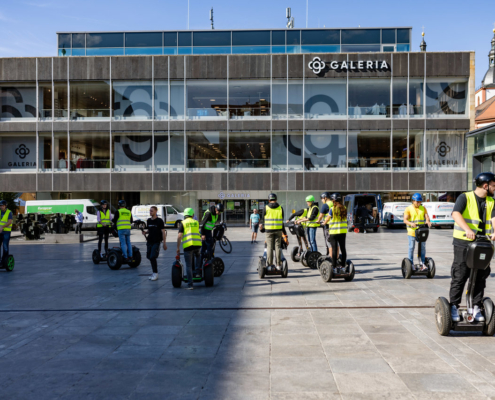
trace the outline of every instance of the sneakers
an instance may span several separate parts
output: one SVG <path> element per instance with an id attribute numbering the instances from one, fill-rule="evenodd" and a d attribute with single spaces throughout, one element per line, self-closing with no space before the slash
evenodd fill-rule
<path id="1" fill-rule="evenodd" d="M 423 263 L 422 262 L 420 270 L 423 271 L 427 271 L 428 269 L 428 267 Z"/>
<path id="2" fill-rule="evenodd" d="M 194 289 L 193 286 L 188 286 L 187 285 L 186 290 L 193 290 Z"/>
<path id="3" fill-rule="evenodd" d="M 282 268 L 282 266 L 276 266 L 276 268 L 279 272 Z"/>
<path id="4" fill-rule="evenodd" d="M 105 253 L 100 253 L 101 258 L 105 258 Z"/>
<path id="5" fill-rule="evenodd" d="M 473 311 L 473 315 L 476 322 L 484 322 L 485 320 L 484 316 L 482 314 L 480 309 L 478 305 L 475 305 Z"/>
<path id="6" fill-rule="evenodd" d="M 152 274 L 149 278 L 150 281 L 154 281 L 158 280 L 158 273 L 152 273 Z"/>
<path id="7" fill-rule="evenodd" d="M 452 321 L 454 322 L 458 322 L 460 321 L 460 317 L 458 311 L 458 309 L 456 305 L 452 305 L 451 308 L 451 313 Z"/>

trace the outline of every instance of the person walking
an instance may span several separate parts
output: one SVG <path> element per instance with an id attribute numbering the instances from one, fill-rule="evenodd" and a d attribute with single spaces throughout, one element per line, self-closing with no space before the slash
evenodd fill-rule
<path id="1" fill-rule="evenodd" d="M 132 247 L 130 238 L 131 234 L 131 229 L 133 221 L 132 215 L 130 211 L 126 209 L 126 204 L 125 200 L 119 200 L 118 205 L 119 208 L 116 212 L 112 221 L 115 225 L 118 232 L 118 234 L 122 252 L 122 255 L 126 262 L 130 262 L 132 259 Z"/>
<path id="2" fill-rule="evenodd" d="M 306 224 L 308 235 L 308 239 L 311 247 L 311 251 L 317 252 L 316 235 L 317 227 L 321 225 L 318 222 L 319 210 L 318 206 L 313 195 L 306 196 L 306 202 L 308 207 L 307 216 L 304 218 L 299 219 L 294 223 L 299 224 L 305 222 Z"/>
<path id="3" fill-rule="evenodd" d="M 182 245 L 184 252 L 184 259 L 185 261 L 188 284 L 186 289 L 193 290 L 193 268 L 197 269 L 201 269 L 201 254 L 202 242 L 199 227 L 199 222 L 194 219 L 194 211 L 191 207 L 184 210 L 184 219 L 178 225 L 177 252 L 176 260 L 180 259 L 180 246 Z"/>
<path id="4" fill-rule="evenodd" d="M 11 232 L 13 221 L 13 214 L 7 207 L 7 201 L 1 199 L 0 204 L 0 246 L 1 260 L 1 265 L 4 265 L 4 263 L 7 259 L 9 255 L 9 245 L 11 236 Z M 3 252 L 1 251 L 3 247 Z"/>
<path id="5" fill-rule="evenodd" d="M 254 209 L 253 212 L 250 217 L 250 229 L 252 230 L 251 239 L 251 243 L 252 245 L 255 241 L 256 242 L 258 230 L 259 226 L 260 216 L 257 209 Z"/>
<path id="6" fill-rule="evenodd" d="M 111 223 L 113 216 L 108 206 L 108 202 L 105 200 L 100 200 L 100 210 L 97 211 L 97 223 L 98 245 L 98 250 L 102 258 L 108 253 L 108 242 L 110 231 Z M 101 247 L 103 239 L 105 240 L 105 253 L 101 253 Z"/>
<path id="7" fill-rule="evenodd" d="M 414 252 L 416 240 L 415 235 L 418 225 L 422 225 L 426 224 L 431 227 L 431 223 L 426 208 L 420 204 L 423 200 L 421 193 L 415 193 L 412 197 L 412 205 L 407 207 L 404 213 L 404 222 L 407 226 L 407 231 L 409 243 L 409 248 L 408 257 L 414 269 Z M 425 265 L 426 247 L 426 242 L 418 243 L 421 248 L 421 271 L 425 271 L 429 268 Z"/>
<path id="8" fill-rule="evenodd" d="M 284 222 L 284 212 L 282 207 L 277 202 L 277 194 L 271 193 L 268 198 L 269 202 L 265 208 L 265 214 L 261 220 L 260 227 L 261 230 L 265 229 L 266 235 L 267 257 L 267 266 L 273 266 L 273 251 L 275 250 L 276 269 L 281 270 L 282 268 L 282 252 L 281 248 L 282 236 L 284 229 L 283 220 Z"/>
<path id="9" fill-rule="evenodd" d="M 158 271 L 157 260 L 160 250 L 160 243 L 163 242 L 162 246 L 164 251 L 167 251 L 166 240 L 166 234 L 164 221 L 157 215 L 158 210 L 156 206 L 150 206 L 150 217 L 147 221 L 147 229 L 142 231 L 142 234 L 147 238 L 147 257 L 150 261 L 152 268 L 152 274 L 149 278 L 149 280 L 154 281 L 158 280 Z"/>
<path id="10" fill-rule="evenodd" d="M 76 223 L 75 234 L 81 234 L 82 232 L 82 228 L 84 217 L 82 213 L 77 210 L 75 210 L 75 214 Z"/>

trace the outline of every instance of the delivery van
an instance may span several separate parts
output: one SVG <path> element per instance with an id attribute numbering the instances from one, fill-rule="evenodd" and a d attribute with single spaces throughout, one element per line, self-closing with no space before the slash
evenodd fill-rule
<path id="1" fill-rule="evenodd" d="M 428 213 L 431 222 L 434 227 L 439 228 L 443 226 L 454 228 L 454 220 L 452 214 L 454 207 L 455 203 L 451 202 L 423 202 L 422 204 L 426 209 Z"/>
<path id="2" fill-rule="evenodd" d="M 404 218 L 404 212 L 407 207 L 412 204 L 408 202 L 385 202 L 381 214 L 381 224 L 385 225 L 389 228 L 396 226 L 401 226 L 405 227 Z"/>
<path id="3" fill-rule="evenodd" d="M 354 194 L 346 195 L 344 199 L 344 204 L 347 210 L 348 216 L 348 230 L 352 231 L 357 229 L 360 232 L 370 231 L 377 232 L 380 225 L 380 215 L 378 211 L 382 206 L 381 194 L 368 194 Z"/>
<path id="4" fill-rule="evenodd" d="M 147 219 L 150 218 L 150 207 L 154 205 L 158 208 L 157 216 L 164 220 L 166 227 L 171 227 L 178 228 L 178 223 L 184 219 L 183 207 L 174 205 L 166 204 L 147 204 L 145 205 L 141 205 L 133 206 L 131 212 L 133 217 L 134 225 L 138 228 L 145 227 Z"/>

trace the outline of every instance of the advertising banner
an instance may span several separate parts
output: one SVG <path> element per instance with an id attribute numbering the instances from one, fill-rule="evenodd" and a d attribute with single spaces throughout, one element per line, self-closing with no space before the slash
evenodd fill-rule
<path id="1" fill-rule="evenodd" d="M 32 136 L 32 137 L 21 136 L 17 137 L 2 137 L 0 140 L 0 170 L 36 169 L 36 137 Z"/>

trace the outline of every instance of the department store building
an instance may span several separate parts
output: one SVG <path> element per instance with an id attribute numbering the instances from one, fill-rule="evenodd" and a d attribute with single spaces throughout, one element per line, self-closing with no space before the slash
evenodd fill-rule
<path id="1" fill-rule="evenodd" d="M 411 52 L 411 28 L 354 29 L 288 29 L 276 30 L 84 33 L 58 33 L 58 57 L 0 59 L 0 191 L 33 192 L 40 199 L 91 198 L 126 199 L 128 204 L 165 203 L 204 209 L 213 201 L 225 201 L 227 222 L 244 222 L 251 208 L 262 208 L 269 192 L 276 192 L 286 209 L 302 208 L 306 194 L 318 195 L 323 191 L 348 193 L 379 192 L 388 201 L 407 199 L 416 190 L 427 194 L 432 201 L 442 193 L 466 191 L 469 174 L 466 133 L 474 128 L 474 52 Z"/>

